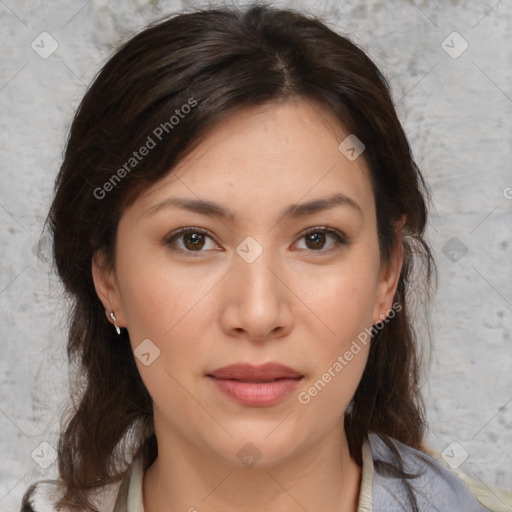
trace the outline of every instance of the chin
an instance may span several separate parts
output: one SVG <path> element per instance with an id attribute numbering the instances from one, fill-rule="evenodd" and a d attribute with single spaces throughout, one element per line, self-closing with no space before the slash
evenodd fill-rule
<path id="1" fill-rule="evenodd" d="M 244 427 L 231 428 L 226 424 L 226 428 L 233 437 L 223 436 L 223 440 L 211 441 L 210 447 L 212 451 L 227 464 L 242 468 L 270 468 L 284 463 L 300 449 L 301 440 L 294 434 L 286 430 L 283 426 L 275 428 L 280 422 L 272 422 L 271 426 L 267 423 L 263 425 L 259 422 L 248 429 L 246 422 Z"/>

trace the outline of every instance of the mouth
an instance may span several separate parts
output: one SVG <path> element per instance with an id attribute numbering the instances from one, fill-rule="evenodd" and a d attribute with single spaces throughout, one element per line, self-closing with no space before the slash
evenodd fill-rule
<path id="1" fill-rule="evenodd" d="M 244 405 L 253 406 L 270 406 L 282 400 L 293 392 L 304 378 L 302 374 L 295 370 L 279 363 L 269 363 L 258 366 L 247 363 L 241 363 L 220 368 L 207 374 L 206 377 L 228 398 Z"/>
<path id="2" fill-rule="evenodd" d="M 270 362 L 262 365 L 257 365 L 249 363 L 237 363 L 219 368 L 207 374 L 207 376 L 224 380 L 233 380 L 245 382 L 269 382 L 284 379 L 299 379 L 304 377 L 300 372 L 294 369 L 277 362 Z"/>
<path id="3" fill-rule="evenodd" d="M 229 380 L 237 382 L 252 383 L 265 383 L 278 381 L 285 380 L 302 380 L 302 376 L 291 378 L 284 377 L 271 379 L 245 379 L 223 378 L 219 378 L 212 375 L 207 375 L 207 377 L 209 377 L 220 380 Z"/>

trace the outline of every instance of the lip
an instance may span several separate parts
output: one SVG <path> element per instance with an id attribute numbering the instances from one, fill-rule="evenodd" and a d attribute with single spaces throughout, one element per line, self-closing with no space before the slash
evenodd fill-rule
<path id="1" fill-rule="evenodd" d="M 213 371 L 206 375 L 209 379 L 221 391 L 236 401 L 245 405 L 254 406 L 268 406 L 279 402 L 295 390 L 304 376 L 295 370 L 279 363 L 273 362 L 262 365 L 255 365 L 247 363 L 242 363 L 226 366 Z"/>
<path id="2" fill-rule="evenodd" d="M 243 381 L 268 381 L 276 379 L 293 379 L 303 377 L 301 373 L 285 365 L 275 362 L 270 362 L 260 365 L 256 365 L 248 363 L 238 363 L 219 368 L 209 373 L 208 375 L 220 379 L 227 379 Z"/>

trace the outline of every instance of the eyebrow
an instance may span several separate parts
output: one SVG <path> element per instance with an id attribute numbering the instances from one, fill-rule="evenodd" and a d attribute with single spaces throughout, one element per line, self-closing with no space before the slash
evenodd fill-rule
<path id="1" fill-rule="evenodd" d="M 233 221 L 236 216 L 234 212 L 217 203 L 208 200 L 187 198 L 171 197 L 145 210 L 146 214 L 154 213 L 164 208 L 173 207 L 178 207 L 192 212 Z M 305 202 L 288 205 L 282 212 L 281 216 L 296 218 L 311 214 L 338 206 L 347 206 L 354 210 L 362 217 L 363 215 L 362 209 L 356 201 L 349 197 L 340 193 L 324 197 Z"/>

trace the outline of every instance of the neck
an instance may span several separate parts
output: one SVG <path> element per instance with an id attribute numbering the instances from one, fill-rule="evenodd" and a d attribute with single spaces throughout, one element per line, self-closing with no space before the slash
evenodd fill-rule
<path id="1" fill-rule="evenodd" d="M 166 436 L 168 443 L 159 443 L 159 455 L 145 473 L 143 486 L 144 512 L 180 511 L 195 512 L 212 512 L 220 510 L 227 512 L 254 512 L 258 511 L 289 512 L 317 511 L 330 512 L 356 512 L 361 481 L 361 469 L 350 456 L 345 432 L 343 426 L 336 428 L 321 440 L 304 451 L 297 453 L 278 463 L 261 467 L 257 464 L 249 468 L 236 466 L 200 449 L 182 437 Z"/>

